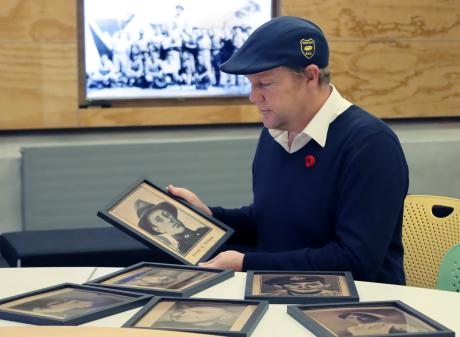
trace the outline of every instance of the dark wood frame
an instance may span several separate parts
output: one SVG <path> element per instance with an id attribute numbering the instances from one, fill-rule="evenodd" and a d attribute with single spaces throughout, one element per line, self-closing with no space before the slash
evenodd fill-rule
<path id="1" fill-rule="evenodd" d="M 317 305 L 293 305 L 287 306 L 287 313 L 295 319 L 317 337 L 336 337 L 336 335 L 330 332 L 314 319 L 305 314 L 302 310 L 312 309 L 335 308 L 339 309 L 344 308 L 356 307 L 358 309 L 364 310 L 368 307 L 383 306 L 392 306 L 420 320 L 426 324 L 439 331 L 433 332 L 414 332 L 380 335 L 382 334 L 367 335 L 367 337 L 387 337 L 391 336 L 410 337 L 454 337 L 456 333 L 399 300 L 395 301 L 380 301 L 370 302 L 350 303 L 344 304 L 340 303 Z"/>
<path id="2" fill-rule="evenodd" d="M 80 290 L 88 290 L 102 293 L 125 296 L 129 296 L 133 299 L 120 304 L 110 305 L 102 308 L 68 318 L 62 319 L 44 317 L 41 315 L 30 313 L 30 314 L 14 312 L 0 307 L 0 319 L 15 321 L 29 324 L 40 325 L 77 325 L 115 314 L 141 306 L 150 300 L 152 296 L 147 295 L 140 293 L 131 292 L 112 289 L 106 289 L 99 287 L 69 283 L 63 283 L 57 285 L 17 295 L 0 300 L 0 306 L 7 303 L 33 296 L 39 295 L 58 290 L 69 288 Z"/>
<path id="3" fill-rule="evenodd" d="M 135 324 L 146 314 L 162 301 L 166 301 L 208 303 L 225 303 L 245 305 L 255 305 L 257 306 L 254 312 L 253 312 L 240 331 L 205 330 L 193 329 L 187 329 L 179 328 L 175 329 L 169 328 L 149 328 L 155 330 L 170 330 L 186 332 L 191 332 L 209 334 L 213 334 L 232 337 L 248 337 L 253 331 L 268 309 L 269 304 L 265 301 L 254 301 L 236 300 L 214 299 L 192 298 L 157 297 L 155 297 L 148 303 L 137 313 L 122 326 L 124 327 L 146 329 L 150 329 L 145 327 L 136 327 Z"/>
<path id="4" fill-rule="evenodd" d="M 140 292 L 157 296 L 188 297 L 234 276 L 234 271 L 230 270 L 214 269 L 191 266 L 146 262 L 141 262 L 136 264 L 115 272 L 90 281 L 84 284 L 89 285 L 136 292 Z M 155 267 L 168 269 L 169 268 L 186 270 L 201 271 L 216 274 L 209 278 L 187 287 L 182 290 L 166 289 L 167 288 L 160 289 L 133 287 L 108 284 L 102 283 L 116 276 L 120 276 L 129 272 L 142 268 L 143 267 Z"/>
<path id="5" fill-rule="evenodd" d="M 132 185 L 102 209 L 98 211 L 97 215 L 104 220 L 146 245 L 155 249 L 159 249 L 185 264 L 190 265 L 194 265 L 206 260 L 214 254 L 219 248 L 234 232 L 234 230 L 218 220 L 209 216 L 200 210 L 197 209 L 183 200 L 170 194 L 164 189 L 157 186 L 152 182 L 146 179 L 140 179 Z M 164 247 L 159 242 L 155 241 L 140 231 L 136 230 L 128 224 L 123 222 L 111 214 L 109 212 L 143 184 L 145 184 L 156 191 L 160 196 L 177 208 L 177 205 L 183 205 L 190 213 L 199 218 L 202 218 L 224 231 L 225 233 L 219 240 L 206 251 L 196 263 L 191 262 L 172 249 Z"/>
<path id="6" fill-rule="evenodd" d="M 245 289 L 245 299 L 260 300 L 266 300 L 273 304 L 302 304 L 325 303 L 348 302 L 359 302 L 359 297 L 351 272 L 315 271 L 302 272 L 300 271 L 267 271 L 269 270 L 258 271 L 248 270 L 247 275 Z M 328 275 L 342 276 L 345 278 L 349 292 L 349 296 L 324 296 L 304 295 L 306 296 L 298 295 L 277 296 L 261 295 L 253 295 L 253 283 L 255 275 L 265 275 L 263 274 L 295 275 L 319 275 L 317 276 Z"/>

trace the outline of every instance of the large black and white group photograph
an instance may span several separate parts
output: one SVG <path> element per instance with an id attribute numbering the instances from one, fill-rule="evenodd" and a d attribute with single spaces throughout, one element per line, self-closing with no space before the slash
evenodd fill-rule
<path id="1" fill-rule="evenodd" d="M 84 1 L 84 30 L 83 37 L 86 91 L 87 100 L 133 99 L 140 98 L 168 98 L 222 96 L 243 96 L 249 94 L 250 84 L 244 76 L 225 74 L 219 70 L 219 66 L 238 50 L 254 29 L 270 19 L 272 14 L 272 0 L 246 0 L 224 1 L 208 0 L 190 1 L 102 0 L 100 1 Z"/>

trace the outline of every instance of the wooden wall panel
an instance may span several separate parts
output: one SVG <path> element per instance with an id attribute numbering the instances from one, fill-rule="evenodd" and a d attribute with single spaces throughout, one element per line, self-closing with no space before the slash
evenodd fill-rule
<path id="1" fill-rule="evenodd" d="M 460 0 L 343 0 L 281 0 L 281 12 L 285 15 L 296 15 L 312 19 L 322 27 L 330 41 L 333 81 L 345 96 L 378 116 L 391 118 L 429 116 L 460 116 L 460 86 L 459 82 L 460 36 Z M 2 0 L 0 11 L 0 130 L 83 127 L 236 123 L 259 122 L 259 115 L 255 108 L 244 100 L 185 101 L 176 103 L 163 101 L 128 107 L 78 109 L 76 7 L 76 0 Z"/>
<path id="2" fill-rule="evenodd" d="M 402 40 L 397 41 L 331 42 L 332 55 L 331 60 L 332 81 L 347 98 L 378 116 L 387 118 L 416 117 L 458 116 L 460 112 L 460 40 L 454 41 L 433 41 Z"/>
<path id="3" fill-rule="evenodd" d="M 0 15 L 0 41 L 4 40 L 9 41 L 39 41 L 43 42 L 50 41 L 65 41 L 75 43 L 76 35 L 76 5 L 75 0 L 1 0 Z"/>
<path id="4" fill-rule="evenodd" d="M 22 43 L 0 43 L 0 128 L 9 130 L 20 129 L 73 127 L 77 126 L 77 92 L 76 51 L 75 44 L 56 44 Z"/>
<path id="5" fill-rule="evenodd" d="M 79 112 L 81 127 L 88 127 L 113 126 L 125 125 L 129 126 L 142 125 L 178 125 L 185 124 L 190 125 L 213 124 L 236 123 L 250 123 L 259 122 L 260 118 L 258 110 L 252 105 L 226 104 L 224 105 L 192 106 L 186 106 L 127 108 L 93 108 L 81 109 Z"/>
<path id="6" fill-rule="evenodd" d="M 311 0 L 307 2 L 299 0 L 282 1 L 282 9 L 283 15 L 291 15 L 304 17 L 313 21 L 319 25 L 327 35 L 329 40 L 346 39 L 380 39 L 385 38 L 398 39 L 402 38 L 433 39 L 458 39 L 460 35 L 460 1 L 456 0 L 350 0 L 343 1 L 331 0 Z"/>

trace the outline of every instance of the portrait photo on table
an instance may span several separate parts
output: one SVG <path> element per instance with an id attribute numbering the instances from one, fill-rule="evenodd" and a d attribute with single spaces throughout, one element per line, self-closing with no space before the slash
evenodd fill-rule
<path id="1" fill-rule="evenodd" d="M 306 272 L 292 271 L 288 272 L 284 271 L 248 271 L 247 274 L 245 294 L 245 299 L 262 299 L 267 300 L 271 303 L 299 304 L 316 303 L 349 302 L 355 302 L 359 301 L 359 297 L 351 273 L 347 272 Z"/>
<path id="2" fill-rule="evenodd" d="M 163 297 L 159 297 L 150 302 L 138 313 L 123 326 L 130 327 L 160 329 L 181 331 L 222 333 L 224 335 L 234 335 L 249 336 L 252 331 L 265 312 L 268 308 L 268 302 L 252 301 L 224 300 L 220 299 L 175 299 Z"/>
<path id="3" fill-rule="evenodd" d="M 181 297 L 190 296 L 209 287 L 225 280 L 233 276 L 234 270 L 227 270 L 204 268 L 193 266 L 180 265 L 146 262 L 142 262 L 137 264 L 123 269 L 88 282 L 85 284 L 141 292 L 155 295 L 176 296 Z"/>
<path id="4" fill-rule="evenodd" d="M 437 336 L 455 336 L 452 331 L 412 308 L 399 301 L 391 302 L 364 302 L 347 305 L 334 304 L 319 306 L 310 305 L 302 306 L 288 306 L 288 313 L 309 329 L 313 334 L 317 335 L 334 337 L 357 336 L 383 336 L 396 334 L 401 335 L 402 333 L 405 337 L 422 335 Z"/>
<path id="5" fill-rule="evenodd" d="M 156 186 L 148 180 L 142 179 L 108 206 L 98 212 L 98 216 L 124 231 L 145 244 L 159 248 L 165 252 L 186 264 L 195 265 L 211 256 L 232 234 L 233 230 L 216 219 L 212 218 L 188 205 L 183 201 L 171 195 L 166 191 Z"/>
<path id="6" fill-rule="evenodd" d="M 111 310 L 111 313 L 127 310 L 144 303 L 151 297 L 136 293 L 111 290 L 69 283 L 39 290 L 5 299 L 0 301 L 0 318 L 7 319 L 34 324 L 76 324 L 105 316 L 104 310 Z"/>

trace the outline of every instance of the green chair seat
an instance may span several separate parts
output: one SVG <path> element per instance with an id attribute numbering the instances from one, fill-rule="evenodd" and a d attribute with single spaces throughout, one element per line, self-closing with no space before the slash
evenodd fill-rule
<path id="1" fill-rule="evenodd" d="M 448 250 L 442 259 L 437 278 L 437 289 L 453 291 L 460 292 L 460 244 L 457 244 Z"/>

